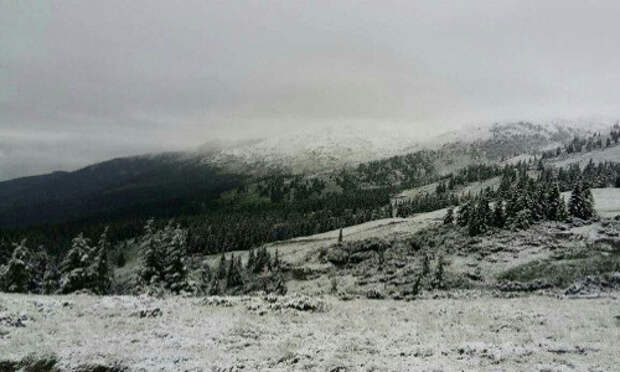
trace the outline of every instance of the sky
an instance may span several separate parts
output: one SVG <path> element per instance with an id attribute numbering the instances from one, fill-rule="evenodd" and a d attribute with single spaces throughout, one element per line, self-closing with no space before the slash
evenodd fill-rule
<path id="1" fill-rule="evenodd" d="M 234 139 L 267 136 L 309 128 L 344 125 L 403 127 L 427 136 L 471 123 L 544 118 L 618 115 L 620 98 L 620 1 L 523 0 L 456 1 L 317 1 L 235 1 L 75 0 L 53 1 L 0 0 L 0 180 L 60 169 L 68 170 L 113 157 L 150 152 L 191 148 L 214 139 Z"/>

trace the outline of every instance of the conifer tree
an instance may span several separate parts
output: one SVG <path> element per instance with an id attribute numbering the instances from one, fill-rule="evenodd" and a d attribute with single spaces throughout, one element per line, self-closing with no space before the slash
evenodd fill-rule
<path id="1" fill-rule="evenodd" d="M 278 271 L 280 269 L 281 263 L 279 258 L 279 254 L 278 249 L 276 249 L 274 258 L 273 263 L 273 268 Z"/>
<path id="2" fill-rule="evenodd" d="M 248 254 L 248 258 L 246 266 L 246 270 L 249 272 L 253 272 L 254 271 L 255 261 L 255 250 L 253 249 L 251 249 Z"/>
<path id="3" fill-rule="evenodd" d="M 11 293 L 28 293 L 33 274 L 32 271 L 32 266 L 30 260 L 30 253 L 26 245 L 26 241 L 25 239 L 18 243 L 14 243 L 14 249 L 6 269 L 2 276 L 2 279 L 4 290 Z"/>
<path id="4" fill-rule="evenodd" d="M 445 216 L 443 221 L 444 225 L 452 225 L 454 222 L 454 208 L 450 207 L 451 208 L 448 208 Z"/>
<path id="5" fill-rule="evenodd" d="M 49 262 L 46 268 L 43 278 L 43 286 L 42 290 L 44 294 L 52 294 L 57 293 L 60 279 L 60 274 L 57 267 L 55 263 Z"/>
<path id="6" fill-rule="evenodd" d="M 67 254 L 61 266 L 60 292 L 65 294 L 84 289 L 92 289 L 95 276 L 93 271 L 89 270 L 92 258 L 93 250 L 90 246 L 90 241 L 81 233 L 73 239 L 71 248 Z"/>
<path id="7" fill-rule="evenodd" d="M 413 283 L 411 294 L 414 296 L 416 296 L 420 293 L 421 289 L 422 280 L 423 276 L 421 274 L 417 274 L 415 279 Z"/>
<path id="8" fill-rule="evenodd" d="M 209 294 L 210 287 L 212 282 L 211 268 L 206 261 L 203 261 L 200 270 L 200 274 L 198 286 L 198 290 L 200 294 Z"/>
<path id="9" fill-rule="evenodd" d="M 424 249 L 422 260 L 422 269 L 421 273 L 424 278 L 430 274 L 430 258 L 428 253 L 426 249 Z"/>
<path id="10" fill-rule="evenodd" d="M 563 200 L 557 183 L 553 184 L 549 184 L 549 189 L 545 196 L 547 197 L 546 204 L 546 218 L 552 221 L 560 221 L 562 216 L 562 202 Z"/>
<path id="11" fill-rule="evenodd" d="M 575 184 L 571 195 L 568 207 L 570 214 L 575 217 L 586 220 L 590 219 L 595 215 L 592 194 L 588 185 L 583 182 L 583 180 L 578 180 Z"/>
<path id="12" fill-rule="evenodd" d="M 109 243 L 107 238 L 107 234 L 109 229 L 107 226 L 99 238 L 97 246 L 97 251 L 95 257 L 94 267 L 95 275 L 95 291 L 100 294 L 104 294 L 109 292 L 111 288 L 111 274 L 108 260 L 109 258 Z"/>
<path id="13" fill-rule="evenodd" d="M 566 221 L 569 219 L 569 215 L 567 207 L 565 200 L 561 195 L 560 199 L 558 211 L 558 221 Z"/>
<path id="14" fill-rule="evenodd" d="M 462 226 L 466 226 L 469 222 L 471 211 L 472 210 L 471 201 L 467 201 L 459 208 L 457 221 L 458 225 Z"/>
<path id="15" fill-rule="evenodd" d="M 493 211 L 493 220 L 492 225 L 498 228 L 503 228 L 505 225 L 506 221 L 506 217 L 504 213 L 503 201 L 502 200 L 498 200 L 495 205 Z"/>
<path id="16" fill-rule="evenodd" d="M 444 276 L 445 265 L 444 258 L 442 253 L 440 253 L 438 257 L 436 267 L 434 280 L 434 284 L 435 288 L 442 289 L 446 288 L 445 287 Z"/>
<path id="17" fill-rule="evenodd" d="M 161 238 L 161 234 L 155 230 L 153 219 L 149 219 L 145 226 L 145 232 L 140 243 L 140 248 L 142 255 L 142 265 L 139 274 L 141 282 L 146 285 L 152 285 L 158 283 L 163 280 L 163 269 L 162 265 L 164 253 L 162 250 Z"/>
<path id="18" fill-rule="evenodd" d="M 226 259 L 225 254 L 222 254 L 220 258 L 219 264 L 218 266 L 216 278 L 220 280 L 222 280 L 226 279 L 227 273 L 226 263 Z"/>
<path id="19" fill-rule="evenodd" d="M 167 286 L 173 293 L 177 293 L 187 289 L 187 269 L 185 263 L 185 259 L 187 248 L 187 232 L 178 226 L 174 227 L 173 228 L 171 222 L 165 230 L 167 245 L 167 253 L 164 272 L 164 278 Z"/>
<path id="20" fill-rule="evenodd" d="M 227 272 L 226 285 L 227 288 L 232 288 L 238 286 L 242 284 L 242 280 L 241 273 L 239 265 L 239 261 L 235 259 L 234 255 L 231 255 Z"/>

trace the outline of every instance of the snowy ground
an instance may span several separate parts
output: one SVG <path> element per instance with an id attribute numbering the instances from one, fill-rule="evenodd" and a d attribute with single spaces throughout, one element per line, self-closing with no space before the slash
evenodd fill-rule
<path id="1" fill-rule="evenodd" d="M 478 182 L 473 182 L 466 185 L 467 186 L 459 187 L 456 191 L 457 195 L 462 196 L 470 193 L 474 195 L 487 188 L 488 187 L 496 189 L 499 186 L 501 178 L 499 177 L 493 177 L 493 178 L 486 180 Z M 396 199 L 409 199 L 421 194 L 426 193 L 434 193 L 439 183 L 437 182 L 431 184 L 415 188 L 405 190 L 396 196 Z"/>
<path id="2" fill-rule="evenodd" d="M 96 366 L 118 366 L 141 371 L 251 371 L 258 370 L 281 371 L 501 371 L 614 371 L 620 362 L 617 346 L 620 335 L 620 300 L 612 297 L 593 300 L 564 300 L 536 296 L 507 299 L 481 297 L 466 299 L 424 300 L 405 302 L 363 300 L 344 302 L 328 297 L 320 300 L 327 310 L 313 312 L 269 307 L 269 302 L 258 298 L 217 299 L 222 305 L 205 304 L 203 299 L 190 298 L 108 297 L 74 296 L 52 297 L 8 295 L 1 294 L 2 314 L 20 314 L 25 319 L 19 327 L 3 326 L 0 341 L 0 361 L 21 360 L 30 354 L 55 358 L 61 370 L 81 369 L 94 371 Z"/>
<path id="3" fill-rule="evenodd" d="M 617 289 L 587 291 L 581 298 L 570 299 L 560 290 L 516 294 L 509 292 L 498 295 L 495 279 L 507 272 L 525 281 L 531 264 L 557 267 L 557 272 L 567 277 L 573 272 L 592 268 L 591 263 L 601 264 L 601 260 L 617 260 L 617 252 L 601 246 L 584 256 L 582 248 L 601 238 L 617 240 L 617 222 L 606 220 L 597 223 L 569 229 L 565 226 L 543 225 L 515 234 L 505 232 L 465 242 L 472 252 L 458 251 L 447 259 L 446 273 L 452 275 L 479 271 L 483 278 L 473 289 L 427 292 L 415 301 L 369 300 L 356 295 L 352 301 L 342 301 L 327 294 L 330 284 L 329 274 L 340 273 L 329 263 L 320 263 L 316 260 L 319 250 L 333 246 L 339 236 L 336 231 L 270 244 L 268 250 L 278 250 L 283 261 L 291 265 L 315 269 L 316 279 L 288 281 L 289 297 L 190 298 L 176 297 L 164 299 L 126 296 L 97 297 L 82 295 L 58 296 L 33 296 L 0 294 L 0 371 L 12 371 L 25 366 L 27 360 L 40 361 L 45 358 L 61 370 L 100 371 L 229 371 L 518 371 L 615 371 L 620 361 L 617 346 L 620 336 L 620 301 Z M 378 220 L 343 229 L 344 241 L 357 241 L 372 237 L 404 239 L 430 226 L 441 223 L 445 209 L 410 217 Z M 593 193 L 599 214 L 613 216 L 620 213 L 620 189 L 594 189 Z M 349 275 L 339 279 L 339 288 L 354 284 L 359 278 Z M 308 298 L 302 294 L 323 294 Z"/>
<path id="4" fill-rule="evenodd" d="M 586 152 L 577 154 L 564 154 L 560 157 L 552 160 L 552 164 L 557 167 L 566 167 L 571 164 L 579 164 L 581 168 L 585 167 L 591 159 L 595 163 L 603 162 L 607 161 L 616 162 L 620 160 L 620 145 L 613 145 L 612 147 L 603 149 L 596 149 L 590 152 Z"/>

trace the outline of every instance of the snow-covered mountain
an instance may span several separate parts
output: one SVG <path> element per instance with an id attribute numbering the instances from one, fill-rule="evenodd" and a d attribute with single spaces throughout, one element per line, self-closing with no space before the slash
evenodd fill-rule
<path id="1" fill-rule="evenodd" d="M 249 166 L 258 164 L 271 168 L 280 168 L 297 173 L 313 172 L 337 168 L 414 151 L 420 149 L 422 141 L 410 132 L 384 128 L 362 129 L 346 126 L 299 131 L 243 143 L 235 143 L 228 147 L 219 151 L 209 151 L 205 153 L 205 149 L 213 150 L 213 146 L 201 146 L 199 152 L 209 155 L 204 158 L 209 162 L 220 164 L 244 164 Z"/>
<path id="2" fill-rule="evenodd" d="M 491 159 L 506 157 L 525 152 L 533 152 L 553 147 L 566 142 L 578 135 L 607 130 L 616 121 L 608 120 L 587 120 L 554 120 L 534 123 L 525 121 L 471 125 L 430 138 L 421 136 L 412 129 L 383 127 L 362 129 L 350 126 L 342 126 L 302 130 L 250 141 L 225 143 L 214 141 L 199 147 L 198 152 L 208 164 L 214 164 L 245 172 L 259 172 L 268 169 L 281 169 L 297 173 L 318 172 L 408 153 L 423 149 L 455 148 L 474 147 L 479 149 L 481 154 Z"/>

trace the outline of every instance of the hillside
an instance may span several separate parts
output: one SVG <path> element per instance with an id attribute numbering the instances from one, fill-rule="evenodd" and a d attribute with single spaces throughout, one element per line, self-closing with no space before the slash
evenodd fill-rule
<path id="1" fill-rule="evenodd" d="M 583 133 L 584 129 L 519 122 L 491 125 L 468 141 L 456 140 L 450 135 L 429 142 L 415 137 L 411 133 L 377 129 L 362 134 L 346 127 L 339 127 L 284 135 L 267 139 L 230 143 L 209 142 L 196 151 L 139 156 L 116 159 L 92 165 L 73 172 L 61 172 L 0 182 L 0 227 L 15 227 L 46 223 L 70 222 L 87 219 L 111 221 L 120 217 L 167 216 L 172 217 L 204 210 L 199 204 L 219 198 L 220 193 L 235 188 L 248 176 L 265 176 L 282 173 L 313 177 L 316 172 L 332 174 L 342 169 L 356 169 L 361 183 L 367 186 L 416 186 L 434 181 L 433 177 L 448 173 L 476 163 L 494 162 L 520 153 L 536 151 L 570 140 L 575 133 Z"/>
<path id="2" fill-rule="evenodd" d="M 338 230 L 267 245 L 270 252 L 279 251 L 288 289 L 287 295 L 181 297 L 64 295 L 50 296 L 0 294 L 0 366 L 9 371 L 45 365 L 65 370 L 96 371 L 143 370 L 414 370 L 419 367 L 431 370 L 614 370 L 619 358 L 611 340 L 619 338 L 617 293 L 620 288 L 620 221 L 606 218 L 593 222 L 543 223 L 522 231 L 494 231 L 474 239 L 458 230 L 445 229 L 441 222 L 445 209 L 410 217 L 378 220 L 343 229 L 343 245 L 337 244 Z M 423 281 L 421 293 L 414 293 L 415 275 L 423 265 L 425 253 L 430 256 L 433 276 L 440 251 L 445 260 L 445 289 L 431 289 Z M 599 215 L 620 214 L 620 206 L 609 207 L 606 200 L 620 200 L 619 189 L 593 190 Z M 205 258 L 214 265 L 219 259 L 218 255 Z M 248 252 L 233 252 L 246 261 Z"/>
<path id="3" fill-rule="evenodd" d="M 243 178 L 204 164 L 198 159 L 189 157 L 183 152 L 116 159 L 94 165 L 72 172 L 58 172 L 47 175 L 28 177 L 0 183 L 0 227 L 16 227 L 34 224 L 68 222 L 73 222 L 88 218 L 99 219 L 110 219 L 124 217 L 170 216 L 173 208 L 173 214 L 190 213 L 201 208 L 201 203 L 208 203 L 218 198 L 220 193 L 239 185 Z"/>

